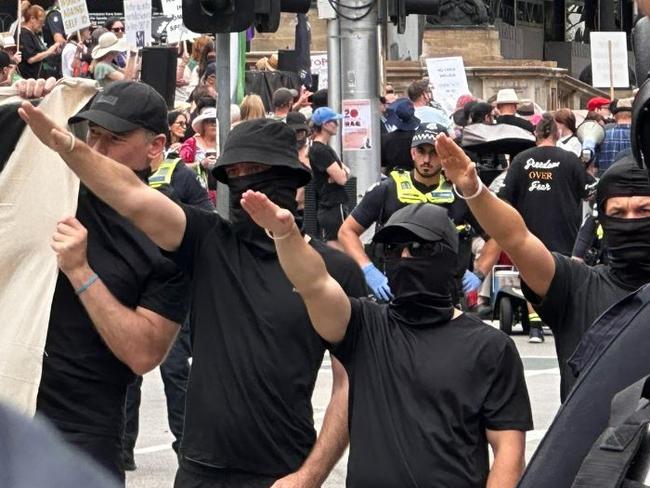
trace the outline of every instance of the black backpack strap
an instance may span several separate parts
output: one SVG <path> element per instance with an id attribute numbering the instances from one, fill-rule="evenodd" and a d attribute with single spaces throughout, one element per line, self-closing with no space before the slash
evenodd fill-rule
<path id="1" fill-rule="evenodd" d="M 650 401 L 645 397 L 649 384 L 647 376 L 618 393 L 613 399 L 610 417 L 610 425 L 596 441 L 583 461 L 579 471 L 574 480 L 571 488 L 631 488 L 645 486 L 625 478 L 629 469 L 645 438 L 650 419 Z"/>

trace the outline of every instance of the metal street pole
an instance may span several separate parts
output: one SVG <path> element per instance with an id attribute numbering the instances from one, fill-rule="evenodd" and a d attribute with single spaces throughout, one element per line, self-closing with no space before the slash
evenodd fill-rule
<path id="1" fill-rule="evenodd" d="M 380 179 L 380 130 L 379 93 L 379 63 L 377 35 L 378 7 L 379 2 L 375 1 L 369 10 L 360 8 L 367 4 L 366 0 L 346 0 L 345 6 L 340 5 L 339 10 L 346 18 L 340 16 L 342 100 L 370 100 L 370 114 L 369 149 L 344 149 L 342 159 L 350 167 L 352 174 L 356 179 L 356 195 L 358 201 L 370 186 Z"/>
<path id="2" fill-rule="evenodd" d="M 218 140 L 220 154 L 223 150 L 225 141 L 230 131 L 230 108 L 231 102 L 230 69 L 230 33 L 216 33 L 216 67 L 217 77 L 216 82 L 217 100 Z M 228 186 L 220 182 L 217 185 L 217 211 L 224 218 L 228 219 L 230 207 Z"/>
<path id="3" fill-rule="evenodd" d="M 338 18 L 328 20 L 328 104 L 335 112 L 340 113 L 341 109 L 341 48 L 339 26 L 339 22 Z M 340 133 L 330 140 L 330 144 L 339 156 L 341 153 L 341 136 Z"/>

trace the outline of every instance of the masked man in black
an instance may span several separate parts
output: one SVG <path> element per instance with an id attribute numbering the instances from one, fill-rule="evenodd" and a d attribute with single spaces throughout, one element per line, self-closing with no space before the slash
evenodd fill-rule
<path id="1" fill-rule="evenodd" d="M 561 377 L 561 400 L 565 399 L 576 379 L 567 362 L 576 348 L 584 333 L 603 312 L 628 294 L 650 281 L 650 185 L 646 171 L 640 169 L 631 157 L 620 160 L 605 172 L 598 184 L 596 194 L 599 217 L 609 251 L 609 264 L 592 267 L 557 253 L 551 253 L 538 238 L 529 231 L 518 212 L 484 188 L 477 175 L 475 165 L 451 139 L 441 136 L 435 145 L 442 158 L 446 175 L 466 197 L 471 210 L 483 228 L 511 258 L 521 274 L 523 291 L 527 299 L 554 333 Z"/>
<path id="2" fill-rule="evenodd" d="M 348 487 L 483 487 L 487 486 L 514 487 L 523 469 L 526 431 L 533 427 L 521 361 L 512 340 L 501 332 L 453 308 L 450 283 L 456 269 L 458 237 L 445 209 L 431 204 L 413 204 L 396 211 L 374 238 L 385 245 L 387 276 L 395 297 L 390 304 L 379 304 L 367 299 L 350 298 L 328 273 L 321 257 L 304 242 L 290 212 L 280 208 L 261 193 L 249 191 L 243 194 L 242 205 L 259 225 L 272 233 L 283 269 L 305 302 L 314 326 L 319 335 L 333 346 L 333 352 L 343 363 L 350 377 L 350 451 L 347 482 Z M 495 458 L 490 471 L 487 444 L 492 446 Z"/>
<path id="3" fill-rule="evenodd" d="M 296 209 L 296 190 L 308 182 L 311 174 L 298 160 L 295 132 L 284 123 L 261 118 L 239 124 L 230 133 L 213 175 L 229 186 L 231 198 L 230 222 L 213 212 L 176 203 L 145 184 L 119 164 L 94 152 L 79 140 L 71 151 L 72 135 L 54 125 L 41 111 L 25 103 L 19 112 L 40 139 L 59 154 L 88 187 L 142 230 L 192 277 L 191 327 L 193 351 L 193 362 L 187 391 L 185 425 L 180 451 L 181 459 L 175 487 L 320 487 L 347 445 L 347 378 L 341 364 L 333 359 L 333 393 L 317 440 L 311 398 L 326 345 L 314 331 L 303 303 L 282 271 L 272 239 L 250 219 L 239 203 L 244 190 L 262 190 L 278 203 L 292 210 Z M 352 296 L 366 295 L 363 273 L 349 257 L 305 236 L 326 262 L 329 270 Z"/>

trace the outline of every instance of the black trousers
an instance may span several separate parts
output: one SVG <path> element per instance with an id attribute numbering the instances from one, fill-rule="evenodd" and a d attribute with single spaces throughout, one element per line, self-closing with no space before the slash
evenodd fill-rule
<path id="1" fill-rule="evenodd" d="M 231 470 L 220 470 L 202 467 L 182 459 L 174 483 L 174 488 L 269 488 L 276 480 L 276 478 L 262 475 Z"/>
<path id="2" fill-rule="evenodd" d="M 169 427 L 175 439 L 172 445 L 173 451 L 178 452 L 183 433 L 185 410 L 185 399 L 190 369 L 189 359 L 191 354 L 189 320 L 185 321 L 165 361 L 161 364 L 160 369 L 166 398 Z M 137 377 L 135 381 L 128 387 L 125 408 L 124 451 L 127 456 L 132 456 L 139 430 L 139 408 L 141 401 L 141 393 L 142 377 Z"/>
<path id="3" fill-rule="evenodd" d="M 115 477 L 116 481 L 124 485 L 125 481 L 125 474 L 122 457 L 122 444 L 121 439 L 62 429 L 58 425 L 57 427 L 65 441 L 85 453 Z"/>

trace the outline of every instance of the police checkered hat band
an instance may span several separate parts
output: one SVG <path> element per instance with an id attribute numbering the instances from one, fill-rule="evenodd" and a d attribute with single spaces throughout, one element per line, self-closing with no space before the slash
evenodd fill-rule
<path id="1" fill-rule="evenodd" d="M 437 136 L 442 133 L 448 134 L 447 129 L 440 124 L 432 123 L 425 124 L 420 124 L 413 137 L 411 147 L 415 147 L 424 144 L 430 144 L 434 145 Z"/>

